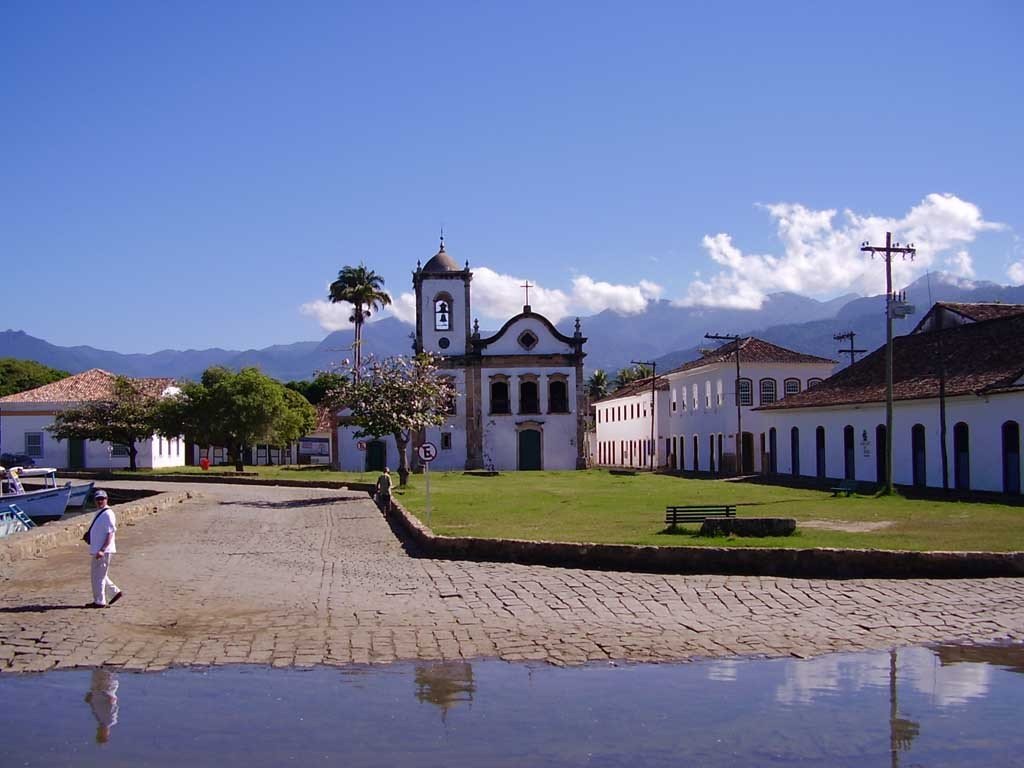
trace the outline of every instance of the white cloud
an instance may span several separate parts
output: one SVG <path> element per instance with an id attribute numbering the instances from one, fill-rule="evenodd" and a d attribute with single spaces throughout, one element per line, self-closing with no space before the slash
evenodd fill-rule
<path id="1" fill-rule="evenodd" d="M 345 302 L 333 303 L 321 299 L 308 302 L 300 306 L 300 313 L 305 315 L 314 317 L 324 330 L 331 332 L 352 327 L 350 319 L 353 309 L 352 305 Z"/>
<path id="2" fill-rule="evenodd" d="M 409 324 L 415 324 L 416 312 L 416 305 L 415 294 L 411 292 L 406 292 L 397 297 L 389 308 L 392 315 L 402 322 Z"/>
<path id="3" fill-rule="evenodd" d="M 905 285 L 935 264 L 938 256 L 955 246 L 971 242 L 983 231 L 1003 229 L 1005 225 L 985 221 L 978 206 L 952 195 L 932 193 L 899 219 L 864 215 L 845 209 L 841 224 L 835 224 L 837 210 L 813 210 L 799 204 L 783 203 L 762 206 L 776 222 L 778 236 L 784 246 L 782 255 L 748 254 L 736 247 L 727 233 L 705 236 L 702 245 L 721 270 L 709 278 L 694 278 L 680 304 L 705 305 L 757 309 L 768 294 L 777 291 L 790 291 L 815 296 L 825 296 L 851 290 L 866 293 L 884 292 L 884 271 L 879 262 L 860 252 L 861 242 L 882 243 L 888 230 L 896 241 L 915 243 L 917 254 L 915 261 L 894 259 L 893 277 L 895 286 Z M 973 269 L 967 251 L 953 258 L 958 267 Z"/>
<path id="4" fill-rule="evenodd" d="M 975 272 L 972 259 L 967 250 L 961 250 L 947 257 L 946 264 L 949 272 L 958 277 L 971 279 L 975 277 Z"/>
<path id="5" fill-rule="evenodd" d="M 623 314 L 636 314 L 644 311 L 649 301 L 658 299 L 662 291 L 661 287 L 653 283 L 641 280 L 637 285 L 616 285 L 605 282 L 597 282 L 584 274 L 573 279 L 572 305 L 577 308 L 588 313 L 596 313 L 608 308 Z"/>
<path id="6" fill-rule="evenodd" d="M 1020 261 L 1011 264 L 1007 271 L 1008 278 L 1016 285 L 1024 284 L 1024 261 Z"/>
<path id="7" fill-rule="evenodd" d="M 657 300 L 662 293 L 662 287 L 650 281 L 642 280 L 635 285 L 621 285 L 597 281 L 585 275 L 577 275 L 573 280 L 570 292 L 531 283 L 529 293 L 530 307 L 554 323 L 574 314 L 592 314 L 608 309 L 624 314 L 642 313 L 650 301 Z M 526 300 L 523 278 L 499 273 L 487 267 L 473 269 L 472 292 L 472 309 L 474 316 L 487 323 L 502 323 L 521 312 Z M 333 331 L 350 327 L 351 305 L 344 303 L 333 304 L 324 300 L 315 300 L 302 305 L 299 312 L 316 318 L 324 330 Z M 416 323 L 415 293 L 407 292 L 395 298 L 393 304 L 373 319 L 378 319 L 391 315 L 408 324 Z"/>

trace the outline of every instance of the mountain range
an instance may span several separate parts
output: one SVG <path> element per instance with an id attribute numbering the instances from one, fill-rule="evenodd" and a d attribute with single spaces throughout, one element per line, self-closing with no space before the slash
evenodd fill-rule
<path id="1" fill-rule="evenodd" d="M 848 362 L 848 357 L 837 352 L 849 344 L 835 341 L 833 335 L 853 330 L 857 348 L 871 351 L 885 342 L 884 295 L 865 297 L 847 295 L 824 302 L 791 293 L 770 294 L 758 311 L 701 307 L 678 307 L 667 301 L 652 302 L 643 314 L 621 315 L 609 310 L 581 319 L 582 330 L 587 339 L 587 373 L 600 368 L 611 374 L 635 360 L 655 360 L 659 371 L 666 371 L 699 355 L 700 348 L 715 345 L 703 339 L 705 333 L 753 335 L 794 350 Z M 335 331 L 319 342 L 311 341 L 239 351 L 216 348 L 199 350 L 164 350 L 149 354 L 127 354 L 86 346 L 60 347 L 18 330 L 0 331 L 0 357 L 28 359 L 75 373 L 97 367 L 128 376 L 154 376 L 195 379 L 209 366 L 217 364 L 236 369 L 251 365 L 280 380 L 308 379 L 351 356 L 352 330 Z M 933 301 L 1024 303 L 1024 286 L 1008 287 L 989 282 L 966 281 L 946 275 L 931 274 L 906 287 L 907 301 L 916 305 L 917 313 L 893 325 L 896 336 L 910 331 Z M 364 355 L 386 356 L 411 352 L 413 327 L 390 316 L 364 326 Z M 572 335 L 575 318 L 567 318 L 556 325 L 561 332 Z"/>

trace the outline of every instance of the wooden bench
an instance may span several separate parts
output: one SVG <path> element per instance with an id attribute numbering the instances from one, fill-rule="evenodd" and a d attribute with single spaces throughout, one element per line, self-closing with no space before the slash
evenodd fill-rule
<path id="1" fill-rule="evenodd" d="M 837 496 L 841 493 L 845 493 L 846 497 L 851 496 L 856 490 L 858 481 L 850 479 L 844 479 L 837 486 L 830 488 L 832 492 L 833 497 Z"/>
<path id="2" fill-rule="evenodd" d="M 688 506 L 666 506 L 665 522 L 671 529 L 675 529 L 678 524 L 687 523 L 701 523 L 708 517 L 717 518 L 736 517 L 736 505 L 690 505 Z"/>

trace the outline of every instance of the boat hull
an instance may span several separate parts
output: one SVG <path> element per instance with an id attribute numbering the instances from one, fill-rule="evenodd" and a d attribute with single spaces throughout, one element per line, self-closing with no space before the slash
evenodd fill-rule
<path id="1" fill-rule="evenodd" d="M 93 490 L 94 482 L 90 482 L 82 485 L 72 485 L 68 505 L 69 507 L 78 508 L 83 507 Z"/>
<path id="2" fill-rule="evenodd" d="M 7 495 L 0 497 L 0 504 L 16 504 L 35 522 L 40 523 L 60 519 L 65 513 L 72 491 L 70 484 L 63 487 L 46 489 L 19 494 Z"/>

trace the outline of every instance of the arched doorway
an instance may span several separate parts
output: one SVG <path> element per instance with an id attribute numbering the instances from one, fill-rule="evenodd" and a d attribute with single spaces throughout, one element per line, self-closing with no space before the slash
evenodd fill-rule
<path id="1" fill-rule="evenodd" d="M 518 431 L 518 470 L 542 470 L 541 433 L 539 429 L 525 428 Z"/>
<path id="2" fill-rule="evenodd" d="M 824 426 L 818 426 L 815 433 L 816 453 L 816 476 L 821 479 L 826 478 L 827 469 L 826 460 L 826 435 Z"/>
<path id="3" fill-rule="evenodd" d="M 855 431 L 852 425 L 848 425 L 844 427 L 844 479 L 851 480 L 855 480 Z"/>
<path id="4" fill-rule="evenodd" d="M 791 428 L 791 474 L 795 477 L 800 475 L 800 447 L 799 428 L 795 426 Z"/>
<path id="5" fill-rule="evenodd" d="M 964 422 L 958 422 L 954 427 L 954 487 L 958 490 L 970 490 L 970 460 L 969 437 L 969 426 Z"/>
<path id="6" fill-rule="evenodd" d="M 743 474 L 753 474 L 754 470 L 754 438 L 753 433 L 747 432 L 743 432 L 742 437 L 742 468 Z"/>
<path id="7" fill-rule="evenodd" d="M 882 484 L 886 482 L 887 478 L 886 453 L 887 444 L 886 435 L 886 425 L 880 424 L 876 426 L 875 435 L 876 461 L 876 482 Z"/>
<path id="8" fill-rule="evenodd" d="M 700 471 L 699 460 L 699 436 L 695 434 L 692 439 L 693 445 L 693 471 Z"/>
<path id="9" fill-rule="evenodd" d="M 914 487 L 925 487 L 927 484 L 927 473 L 925 431 L 925 427 L 921 424 L 915 424 L 912 429 L 912 461 L 913 483 Z"/>
<path id="10" fill-rule="evenodd" d="M 368 442 L 366 446 L 365 471 L 370 472 L 380 472 L 384 470 L 387 465 L 387 454 L 386 443 L 381 440 L 373 440 Z"/>
<path id="11" fill-rule="evenodd" d="M 1002 454 L 1003 476 L 1003 491 L 1008 494 L 1019 495 L 1021 491 L 1021 457 L 1020 428 L 1017 421 L 1007 421 L 1002 426 Z"/>

